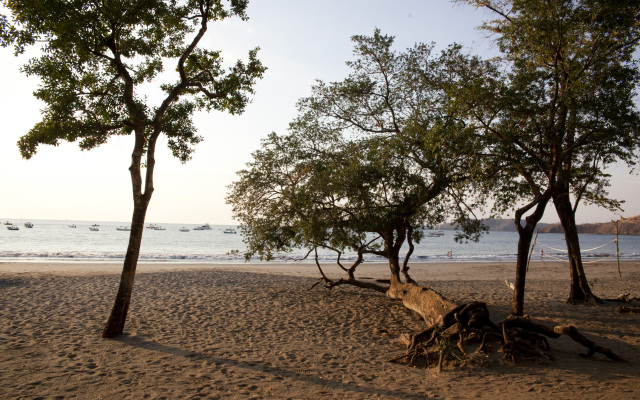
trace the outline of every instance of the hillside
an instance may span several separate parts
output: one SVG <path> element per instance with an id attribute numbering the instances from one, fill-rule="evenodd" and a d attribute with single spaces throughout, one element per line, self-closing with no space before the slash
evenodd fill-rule
<path id="1" fill-rule="evenodd" d="M 579 233 L 584 234 L 615 234 L 616 232 L 615 224 L 612 222 L 608 222 L 604 223 L 599 223 L 579 224 L 577 227 Z M 640 235 L 640 215 L 620 220 L 619 227 L 619 234 L 624 235 Z M 540 229 L 540 233 L 562 233 L 563 231 L 560 222 L 556 224 L 548 225 Z"/>

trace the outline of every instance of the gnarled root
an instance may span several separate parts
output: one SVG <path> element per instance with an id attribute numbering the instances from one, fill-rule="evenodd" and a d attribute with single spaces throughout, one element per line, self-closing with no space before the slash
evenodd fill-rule
<path id="1" fill-rule="evenodd" d="M 562 326 L 550 327 L 533 322 L 527 317 L 509 317 L 497 326 L 490 319 L 486 303 L 474 302 L 468 304 L 459 306 L 442 316 L 428 329 L 412 336 L 405 354 L 394 357 L 390 362 L 406 362 L 414 365 L 420 360 L 426 360 L 427 365 L 436 365 L 439 370 L 448 358 L 455 357 L 460 360 L 470 361 L 474 355 L 483 352 L 489 352 L 489 343 L 498 343 L 505 357 L 515 362 L 522 359 L 539 359 L 554 360 L 548 338 L 555 338 L 566 335 L 587 348 L 588 352 L 580 356 L 591 357 L 598 352 L 615 361 L 625 361 L 609 349 L 601 347 L 583 335 L 574 326 Z M 472 342 L 481 343 L 475 352 L 469 352 L 463 347 Z"/>

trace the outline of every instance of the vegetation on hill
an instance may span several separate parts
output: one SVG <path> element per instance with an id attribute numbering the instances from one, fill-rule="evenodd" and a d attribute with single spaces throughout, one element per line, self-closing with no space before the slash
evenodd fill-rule
<path id="1" fill-rule="evenodd" d="M 611 221 L 612 222 L 581 224 L 577 226 L 578 232 L 582 234 L 616 234 L 616 229 L 615 222 Z M 640 235 L 640 215 L 623 219 L 619 221 L 619 234 L 624 235 Z M 540 233 L 562 233 L 563 231 L 560 223 L 546 226 L 540 229 Z"/>

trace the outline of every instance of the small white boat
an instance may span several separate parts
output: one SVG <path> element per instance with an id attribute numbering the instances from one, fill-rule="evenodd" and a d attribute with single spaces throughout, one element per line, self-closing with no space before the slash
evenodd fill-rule
<path id="1" fill-rule="evenodd" d="M 156 224 L 150 224 L 146 226 L 146 228 L 156 230 L 166 230 L 165 228 L 160 226 Z"/>
<path id="2" fill-rule="evenodd" d="M 120 226 L 115 228 L 117 229 L 115 230 L 122 231 L 131 231 L 131 228 L 126 226 Z"/>
<path id="3" fill-rule="evenodd" d="M 235 234 L 238 232 L 234 231 L 236 230 L 232 228 L 228 228 L 224 230 L 223 233 L 228 234 Z"/>
<path id="4" fill-rule="evenodd" d="M 7 228 L 9 230 L 19 230 L 18 226 L 12 225 L 8 225 Z"/>
<path id="5" fill-rule="evenodd" d="M 23 224 L 25 225 L 24 226 L 27 228 L 33 228 L 33 224 L 31 222 L 27 222 Z"/>
<path id="6" fill-rule="evenodd" d="M 429 237 L 440 237 L 445 235 L 445 233 L 441 230 L 436 230 L 438 231 L 433 231 L 428 234 Z"/>
<path id="7" fill-rule="evenodd" d="M 78 227 L 74 224 L 71 224 L 67 226 L 70 228 L 76 228 Z"/>
<path id="8" fill-rule="evenodd" d="M 96 226 L 90 226 L 89 229 L 91 231 L 99 231 L 99 228 Z"/>
<path id="9" fill-rule="evenodd" d="M 181 227 L 180 229 L 179 227 L 179 231 L 184 232 L 189 232 L 190 230 L 190 229 L 185 227 Z"/>
<path id="10" fill-rule="evenodd" d="M 194 228 L 194 230 L 210 230 L 212 229 L 208 223 L 206 224 L 205 224 L 201 226 Z"/>

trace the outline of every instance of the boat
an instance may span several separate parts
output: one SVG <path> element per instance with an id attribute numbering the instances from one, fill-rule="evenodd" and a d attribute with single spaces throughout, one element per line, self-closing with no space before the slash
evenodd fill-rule
<path id="1" fill-rule="evenodd" d="M 194 230 L 210 230 L 212 229 L 208 223 L 194 228 Z"/>
<path id="2" fill-rule="evenodd" d="M 146 226 L 146 228 L 156 230 L 166 230 L 165 228 L 160 226 L 156 224 L 150 224 Z"/>
<path id="3" fill-rule="evenodd" d="M 444 231 L 440 229 L 440 225 L 438 225 L 438 229 L 429 232 L 428 237 L 438 237 L 445 236 L 445 235 Z"/>
<path id="4" fill-rule="evenodd" d="M 98 227 L 101 225 L 97 224 L 93 224 L 92 227 Z"/>
<path id="5" fill-rule="evenodd" d="M 181 227 L 180 229 L 179 227 L 179 231 L 184 232 L 189 232 L 190 230 L 190 229 L 185 227 Z"/>
<path id="6" fill-rule="evenodd" d="M 99 231 L 99 228 L 96 226 L 91 226 L 89 227 L 90 231 Z"/>
<path id="7" fill-rule="evenodd" d="M 70 228 L 76 228 L 78 227 L 74 224 L 71 224 L 67 226 Z"/>
<path id="8" fill-rule="evenodd" d="M 4 225 L 13 225 L 13 223 L 8 221 L 6 221 L 5 220 Z"/>
<path id="9" fill-rule="evenodd" d="M 115 230 L 122 231 L 131 231 L 131 228 L 126 226 L 120 226 L 115 228 L 117 229 Z"/>
<path id="10" fill-rule="evenodd" d="M 232 228 L 226 228 L 228 229 L 224 229 L 223 233 L 228 234 L 236 234 L 237 232 Z"/>
<path id="11" fill-rule="evenodd" d="M 30 222 L 25 222 L 24 225 L 27 228 L 33 228 L 33 224 Z"/>
<path id="12" fill-rule="evenodd" d="M 19 228 L 17 226 L 13 225 L 8 225 L 7 228 L 9 230 L 19 230 Z"/>

